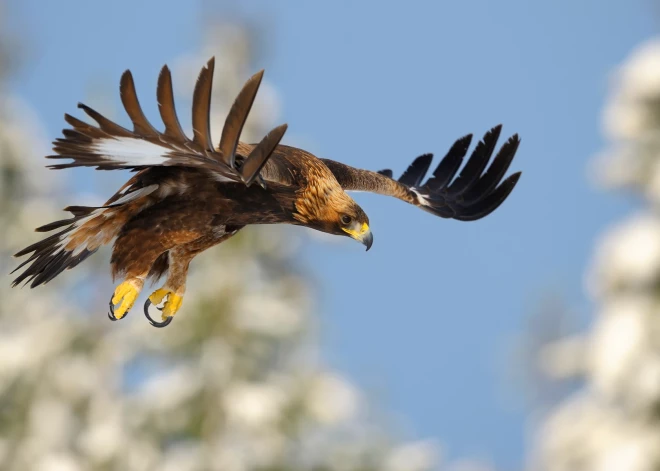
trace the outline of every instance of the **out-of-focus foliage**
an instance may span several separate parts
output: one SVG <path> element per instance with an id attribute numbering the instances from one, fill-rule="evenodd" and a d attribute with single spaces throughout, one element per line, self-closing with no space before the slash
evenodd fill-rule
<path id="1" fill-rule="evenodd" d="M 168 329 L 152 329 L 142 317 L 140 302 L 126 320 L 111 324 L 103 313 L 112 289 L 105 278 L 97 276 L 95 264 L 88 264 L 37 290 L 10 289 L 8 277 L 0 286 L 0 469 L 9 471 L 167 470 L 362 470 L 415 471 L 433 468 L 437 451 L 432 443 L 420 442 L 397 445 L 374 418 L 359 392 L 341 375 L 324 367 L 318 359 L 312 336 L 310 286 L 294 260 L 296 242 L 290 231 L 270 227 L 265 230 L 249 230 L 229 242 L 207 252 L 193 263 L 184 309 Z M 11 97 L 0 84 L 0 270 L 6 274 L 14 265 L 10 254 L 36 238 L 32 228 L 61 216 L 59 208 L 67 204 L 59 199 L 52 172 L 44 169 L 43 152 L 34 142 L 45 143 L 27 106 Z M 247 30 L 227 25 L 216 25 L 201 54 L 180 60 L 174 73 L 190 81 L 178 81 L 177 89 L 191 90 L 194 78 L 187 71 L 196 70 L 214 53 L 218 57 L 214 95 L 215 127 L 219 127 L 235 92 L 252 71 Z M 272 125 L 276 111 L 274 90 L 265 82 L 245 132 L 248 140 L 259 138 Z M 55 176 L 60 182 L 68 176 L 62 171 Z M 79 277 L 85 268 L 91 276 Z"/>
<path id="2" fill-rule="evenodd" d="M 644 200 L 644 208 L 606 232 L 596 251 L 595 261 L 588 277 L 588 286 L 599 308 L 592 325 L 584 336 L 562 340 L 545 348 L 542 356 L 546 370 L 559 378 L 568 376 L 581 378 L 585 385 L 552 411 L 541 429 L 538 446 L 530 469 L 560 471 L 577 470 L 648 471 L 660 469 L 660 40 L 654 40 L 640 46 L 619 69 L 614 77 L 613 90 L 605 109 L 605 132 L 609 142 L 608 148 L 596 163 L 595 170 L 599 180 L 606 186 L 631 190 Z"/>

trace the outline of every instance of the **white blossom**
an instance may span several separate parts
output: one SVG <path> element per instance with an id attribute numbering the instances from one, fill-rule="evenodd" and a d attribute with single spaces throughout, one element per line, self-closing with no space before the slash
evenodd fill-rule
<path id="1" fill-rule="evenodd" d="M 548 412 L 539 431 L 530 469 L 556 471 L 582 470 L 587 471 L 655 471 L 660 465 L 660 423 L 657 412 L 660 404 L 660 237 L 660 217 L 654 207 L 660 203 L 660 57 L 660 40 L 653 40 L 639 47 L 618 71 L 613 91 L 605 109 L 605 132 L 611 143 L 596 162 L 598 175 L 609 184 L 626 186 L 643 194 L 651 207 L 638 213 L 607 231 L 596 249 L 595 261 L 588 277 L 588 286 L 598 305 L 592 323 L 584 333 L 545 347 L 541 359 L 558 376 L 574 376 L 585 382 L 581 389 Z"/>
<path id="2" fill-rule="evenodd" d="M 439 460 L 440 450 L 436 443 L 429 441 L 420 441 L 401 445 L 389 451 L 386 455 L 384 460 L 382 469 L 385 471 L 420 471 L 429 469 Z"/>
<path id="3" fill-rule="evenodd" d="M 338 374 L 328 373 L 323 373 L 313 378 L 308 390 L 305 403 L 309 414 L 316 420 L 323 423 L 334 424 L 343 422 L 350 419 L 355 415 L 359 405 L 358 394 L 354 387 Z"/>
<path id="4" fill-rule="evenodd" d="M 604 113 L 604 126 L 606 134 L 618 140 L 632 140 L 640 138 L 653 122 L 649 122 L 651 109 L 647 104 L 660 94 L 660 40 L 655 40 L 644 43 L 633 52 L 628 60 L 615 76 L 615 92 L 606 105 Z"/>
<path id="5" fill-rule="evenodd" d="M 606 234 L 599 246 L 596 253 L 596 259 L 589 283 L 590 291 L 597 296 L 603 296 L 621 289 L 643 289 L 660 278 L 660 219 L 649 213 L 642 213 L 634 216 L 624 223 L 619 225 Z"/>
<path id="6" fill-rule="evenodd" d="M 543 346 L 539 353 L 539 361 L 541 370 L 552 378 L 559 379 L 572 378 L 585 372 L 585 342 L 583 338 L 576 336 L 561 339 L 544 346 Z"/>
<path id="7" fill-rule="evenodd" d="M 269 426 L 281 418 L 286 401 L 286 397 L 283 391 L 274 385 L 260 384 L 238 383 L 231 386 L 225 393 L 224 408 L 230 423 L 240 426 L 256 428 Z"/>

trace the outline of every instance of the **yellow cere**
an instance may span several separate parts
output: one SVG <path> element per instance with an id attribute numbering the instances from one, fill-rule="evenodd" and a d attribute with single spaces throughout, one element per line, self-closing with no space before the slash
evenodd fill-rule
<path id="1" fill-rule="evenodd" d="M 367 223 L 363 223 L 361 228 L 359 232 L 356 231 L 351 229 L 346 228 L 342 228 L 342 230 L 350 235 L 354 238 L 358 239 L 367 232 L 369 231 L 369 227 Z"/>

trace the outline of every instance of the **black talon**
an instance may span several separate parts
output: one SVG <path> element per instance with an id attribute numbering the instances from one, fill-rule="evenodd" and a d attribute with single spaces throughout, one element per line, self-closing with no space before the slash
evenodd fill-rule
<path id="1" fill-rule="evenodd" d="M 108 318 L 113 322 L 118 320 L 120 320 L 116 318 L 114 314 L 114 306 L 112 302 L 114 295 L 110 298 L 109 307 Z"/>
<path id="2" fill-rule="evenodd" d="M 169 317 L 164 321 L 160 322 L 153 320 L 149 314 L 149 308 L 152 304 L 148 298 L 144 305 L 144 312 L 145 316 L 153 327 L 162 328 L 168 326 L 172 321 L 173 317 Z M 162 311 L 162 308 L 156 308 Z"/>

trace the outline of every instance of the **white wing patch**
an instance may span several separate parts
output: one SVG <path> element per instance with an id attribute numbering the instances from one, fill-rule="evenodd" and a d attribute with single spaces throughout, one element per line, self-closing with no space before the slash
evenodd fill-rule
<path id="1" fill-rule="evenodd" d="M 110 204 L 110 206 L 114 206 L 123 204 L 134 200 L 152 193 L 159 188 L 159 184 L 153 184 L 148 186 L 134 191 L 124 195 L 116 201 Z M 127 191 L 130 187 L 126 189 Z"/>
<path id="2" fill-rule="evenodd" d="M 415 194 L 415 195 L 417 199 L 417 203 L 420 204 L 424 206 L 431 206 L 431 205 L 428 200 L 426 195 L 421 192 L 419 188 L 413 187 L 409 189 Z"/>
<path id="3" fill-rule="evenodd" d="M 60 237 L 60 242 L 57 244 L 58 248 L 54 255 L 64 250 L 78 229 L 85 224 L 98 217 L 102 217 L 107 210 L 107 208 L 98 208 L 85 217 L 77 221 L 73 224 L 74 230 Z M 73 249 L 73 255 L 76 256 L 89 247 L 94 241 L 89 238 Z"/>
<path id="4" fill-rule="evenodd" d="M 154 192 L 159 188 L 159 184 L 153 184 L 128 193 L 106 207 L 97 208 L 88 215 L 80 219 L 73 224 L 74 229 L 60 238 L 59 247 L 55 254 L 61 252 L 67 246 L 71 239 L 77 235 L 77 231 L 86 224 L 98 218 L 109 219 L 115 217 L 118 206 L 138 199 Z M 119 228 L 103 221 L 101 222 L 96 222 L 98 228 L 96 233 L 90 236 L 74 248 L 72 255 L 77 256 L 85 250 L 96 250 L 99 246 L 104 244 L 104 241 L 110 237 L 114 237 Z M 130 187 L 125 190 L 130 190 Z"/>
<path id="5" fill-rule="evenodd" d="M 162 165 L 164 161 L 170 157 L 170 151 L 158 145 L 149 142 L 145 140 L 127 137 L 119 137 L 115 138 L 98 138 L 89 146 L 96 154 L 105 159 L 131 166 L 155 166 Z"/>

